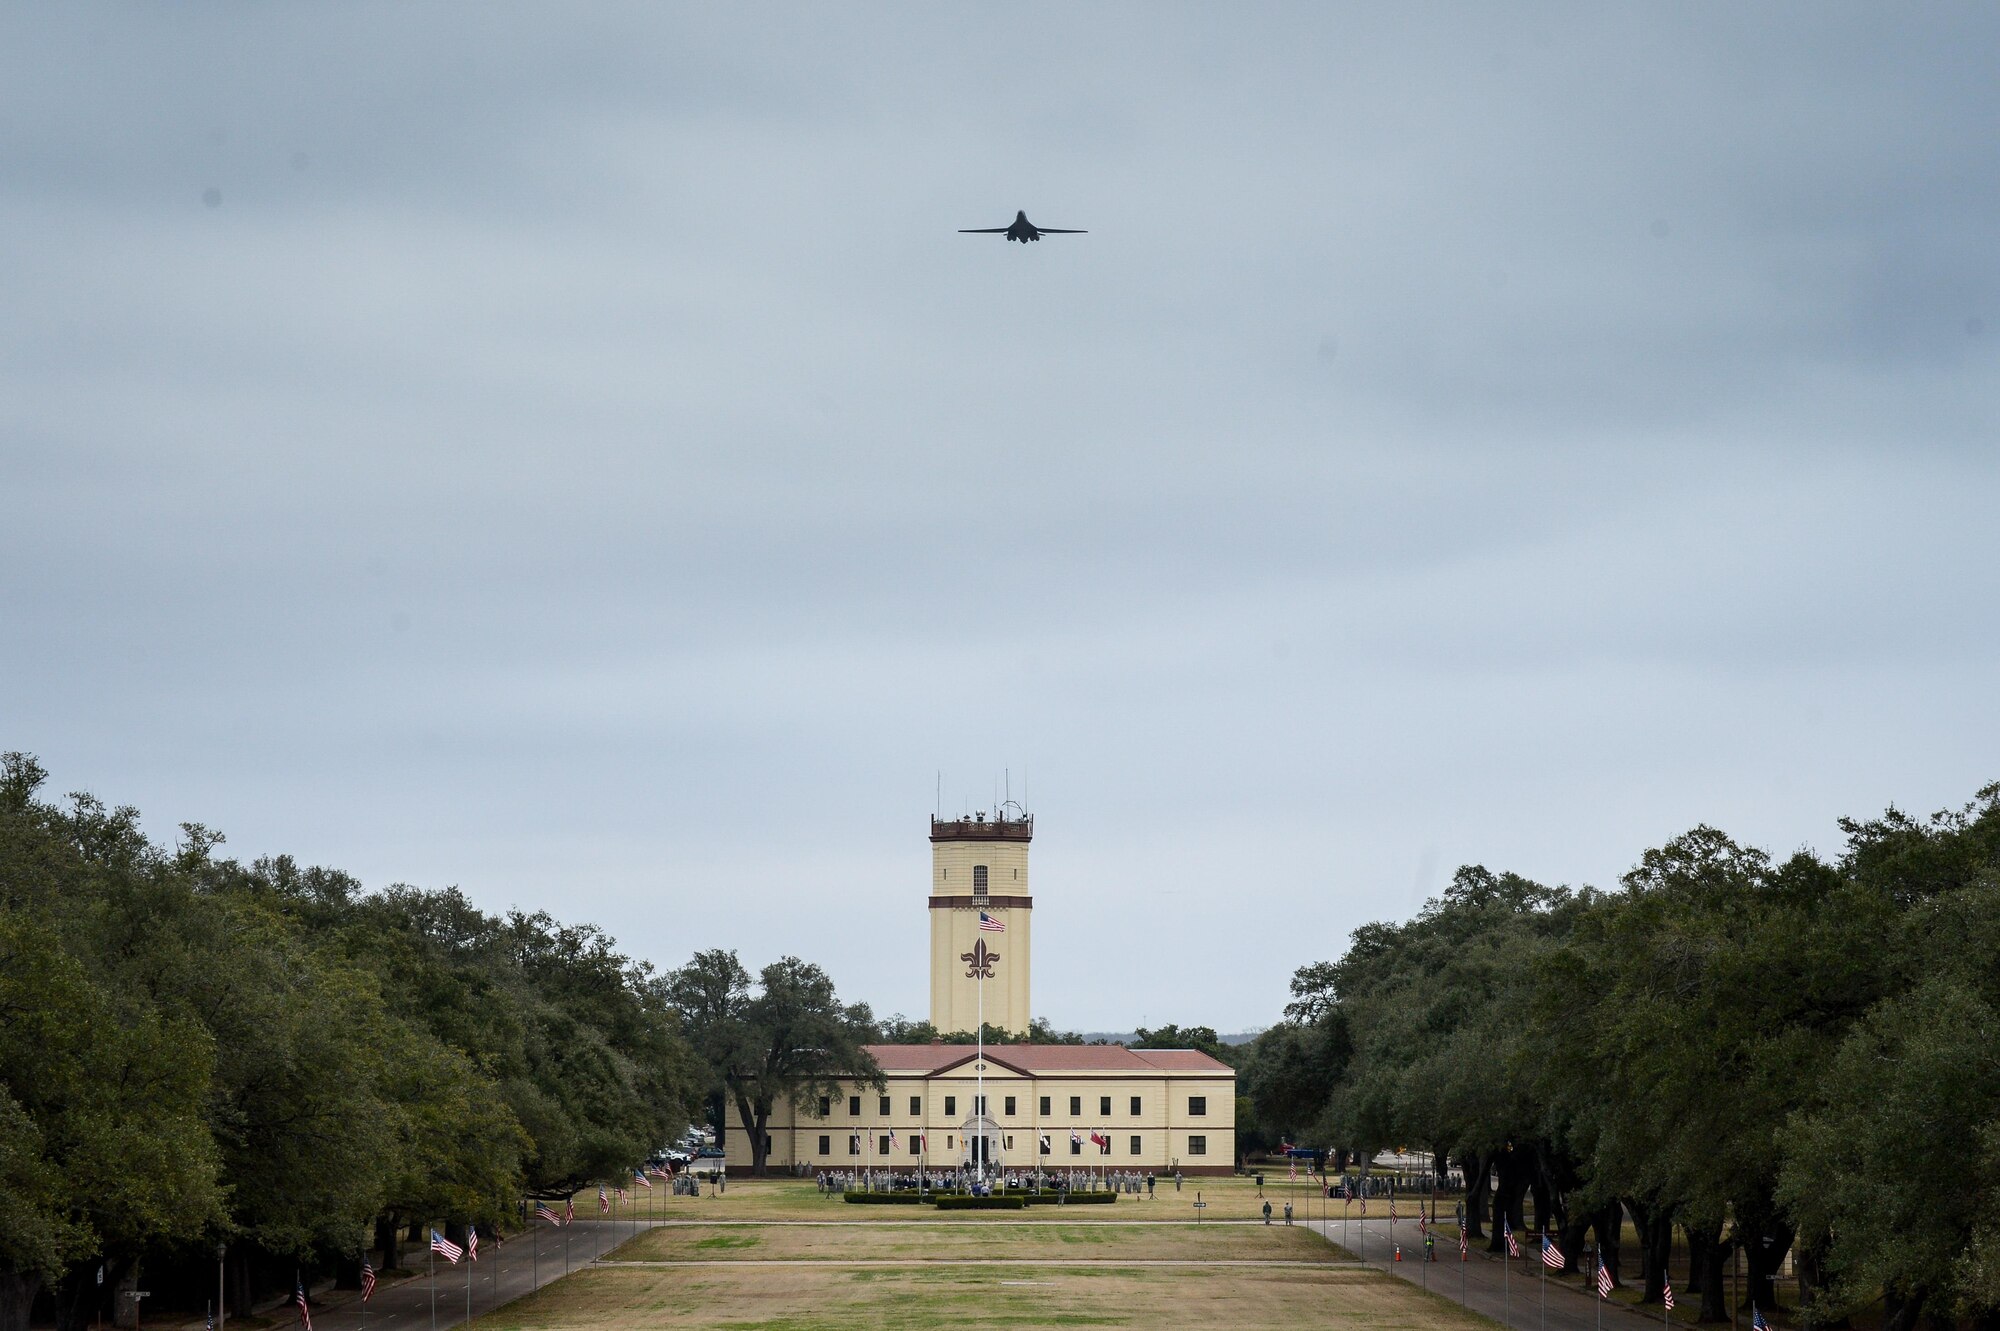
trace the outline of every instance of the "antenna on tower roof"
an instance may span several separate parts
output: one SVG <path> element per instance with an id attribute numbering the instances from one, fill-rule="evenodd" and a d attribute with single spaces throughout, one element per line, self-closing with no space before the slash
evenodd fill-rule
<path id="1" fill-rule="evenodd" d="M 941 818 L 942 806 L 942 771 L 938 768 L 936 782 L 936 806 L 935 817 Z"/>

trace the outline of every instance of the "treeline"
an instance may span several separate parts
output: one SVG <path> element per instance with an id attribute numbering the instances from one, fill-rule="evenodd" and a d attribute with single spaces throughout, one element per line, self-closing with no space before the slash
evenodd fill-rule
<path id="1" fill-rule="evenodd" d="M 1874 1304 L 1890 1329 L 1969 1318 L 1980 1328 L 2000 1326 L 2000 786 L 1988 786 L 1965 808 L 1920 820 L 1892 810 L 1876 820 L 1842 820 L 1846 849 L 1831 863 L 1804 851 L 1779 861 L 1703 826 L 1644 854 L 1616 891 L 1570 890 L 1469 866 L 1412 921 L 1357 929 L 1343 958 L 1299 970 L 1285 1023 L 1259 1037 L 1242 1075 L 1259 1121 L 1270 1130 L 1367 1156 L 1384 1147 L 1428 1149 L 1465 1167 L 1473 1234 L 1498 1252 L 1503 1218 L 1522 1231 L 1526 1198 L 1551 1225 L 1573 1266 L 1587 1238 L 1601 1244 L 1614 1275 L 1656 1306 L 1676 1230 L 1685 1236 L 1703 1321 L 1729 1321 L 1721 1273 L 1738 1255 L 1749 1275 L 1745 1299 L 1770 1312 L 1783 1259 L 1794 1253 L 1811 1325 L 1829 1327 Z M 1620 1209 L 1633 1216 L 1641 1241 L 1629 1261 L 1619 1250 Z"/>
<path id="2" fill-rule="evenodd" d="M 0 761 L 0 1331 L 23 1331 L 40 1292 L 65 1331 L 124 1312 L 142 1264 L 158 1301 L 200 1307 L 223 1247 L 229 1304 L 239 1313 L 301 1272 L 354 1276 L 364 1241 L 387 1270 L 423 1223 L 494 1225 L 513 1219 L 521 1195 L 561 1197 L 593 1179 L 619 1176 L 686 1127 L 710 1078 L 681 1032 L 662 978 L 621 956 L 601 932 L 534 914 L 485 915 L 455 890 L 362 892 L 349 876 L 276 858 L 243 865 L 216 855 L 220 837 L 195 824 L 169 849 L 142 836 L 135 812 L 77 794 L 58 804 L 40 798 L 45 773 L 28 755 Z"/>

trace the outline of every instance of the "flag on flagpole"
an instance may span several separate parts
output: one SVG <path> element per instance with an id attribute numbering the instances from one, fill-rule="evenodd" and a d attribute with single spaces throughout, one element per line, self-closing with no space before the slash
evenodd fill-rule
<path id="1" fill-rule="evenodd" d="M 634 1177 L 634 1181 L 644 1187 L 650 1189 L 653 1185 L 649 1178 L 642 1172 L 635 1171 Z"/>
<path id="2" fill-rule="evenodd" d="M 1428 1231 L 1428 1218 L 1420 1209 L 1419 1218 L 1419 1227 L 1420 1235 L 1427 1235 Z"/>
<path id="3" fill-rule="evenodd" d="M 573 1222 L 575 1218 L 575 1213 L 573 1199 L 566 1201 L 565 1216 L 563 1223 L 567 1224 Z"/>
<path id="4" fill-rule="evenodd" d="M 1670 1279 L 1663 1278 L 1662 1300 L 1664 1308 L 1669 1312 L 1675 1308 L 1675 1299 Z"/>
<path id="5" fill-rule="evenodd" d="M 1393 1223 L 1398 1217 L 1395 1194 L 1392 1192 L 1389 1198 L 1389 1217 Z"/>
<path id="6" fill-rule="evenodd" d="M 900 1141 L 898 1135 L 895 1130 L 891 1127 L 888 1134 L 889 1147 L 891 1151 L 900 1150 Z"/>
<path id="7" fill-rule="evenodd" d="M 463 1249 L 458 1245 L 450 1241 L 434 1228 L 431 1231 L 430 1251 L 443 1256 L 452 1264 L 456 1264 L 463 1254 Z"/>
<path id="8" fill-rule="evenodd" d="M 465 1250 L 468 1258 L 476 1263 L 478 1248 L 478 1238 L 475 1226 L 468 1224 L 468 1236 Z"/>
<path id="9" fill-rule="evenodd" d="M 1503 1215 L 1503 1232 L 1510 1257 L 1517 1259 L 1520 1255 L 1520 1249 L 1514 1233 L 1511 1228 L 1511 1223 L 1509 1218 Z"/>
<path id="10" fill-rule="evenodd" d="M 1469 1260 L 1469 1245 L 1465 1226 L 1461 1224 L 1459 1228 L 1459 1248 L 1462 1260 Z"/>
<path id="11" fill-rule="evenodd" d="M 306 1292 L 303 1287 L 302 1280 L 295 1274 L 295 1289 L 294 1302 L 298 1309 L 303 1331 L 311 1331 L 311 1315 Z"/>
<path id="12" fill-rule="evenodd" d="M 1562 1269 L 1565 1259 L 1559 1247 L 1552 1242 L 1548 1236 L 1543 1234 L 1542 1259 L 1544 1266 L 1558 1271 Z"/>
<path id="13" fill-rule="evenodd" d="M 597 1196 L 599 1205 L 600 1213 L 608 1212 L 610 1208 L 610 1203 L 608 1195 L 605 1188 L 600 1185 Z"/>
<path id="14" fill-rule="evenodd" d="M 535 1212 L 536 1217 L 557 1225 L 561 1224 L 560 1216 L 545 1203 L 538 1203 Z"/>
<path id="15" fill-rule="evenodd" d="M 1769 1325 L 1753 1303 L 1753 1310 L 1752 1331 L 1769 1331 Z"/>
<path id="16" fill-rule="evenodd" d="M 361 1266 L 361 1279 L 362 1301 L 365 1302 L 369 1300 L 376 1286 L 376 1273 L 368 1257 L 364 1255 Z"/>
<path id="17" fill-rule="evenodd" d="M 1005 926 L 1003 922 L 982 909 L 979 913 L 978 930 L 986 932 L 1005 932 Z"/>
<path id="18" fill-rule="evenodd" d="M 1070 1139 L 1073 1144 L 1081 1145 L 1083 1140 L 1078 1130 L 1073 1127 L 1070 1132 Z"/>
<path id="19" fill-rule="evenodd" d="M 1596 1282 L 1599 1295 L 1603 1298 L 1609 1298 L 1613 1288 L 1613 1281 L 1609 1268 L 1599 1259 Z"/>

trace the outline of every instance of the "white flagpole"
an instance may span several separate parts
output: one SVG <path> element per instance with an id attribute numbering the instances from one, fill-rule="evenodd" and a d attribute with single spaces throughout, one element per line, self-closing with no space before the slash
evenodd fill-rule
<path id="1" fill-rule="evenodd" d="M 975 1161 L 980 1167 L 980 1174 L 984 1173 L 985 1140 L 983 1126 L 985 1107 L 983 1085 L 983 981 L 985 977 L 986 967 L 983 963 L 977 966 L 976 984 L 977 994 L 978 1031 L 976 1037 L 976 1075 L 975 1116 L 981 1149 L 975 1156 Z M 975 952 L 979 941 L 976 928 Z"/>
<path id="2" fill-rule="evenodd" d="M 435 1248 L 431 1241 L 431 1233 L 426 1233 L 428 1273 L 430 1278 L 430 1314 L 432 1331 L 436 1329 L 436 1293 Z M 432 1225 L 426 1222 L 427 1231 L 433 1229 Z"/>

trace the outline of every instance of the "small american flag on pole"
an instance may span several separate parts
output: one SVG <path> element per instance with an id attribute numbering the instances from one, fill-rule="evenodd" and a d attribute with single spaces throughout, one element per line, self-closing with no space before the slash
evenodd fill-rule
<path id="1" fill-rule="evenodd" d="M 569 1223 L 574 1221 L 575 1217 L 573 1198 L 566 1202 L 564 1223 Z"/>
<path id="2" fill-rule="evenodd" d="M 1559 1247 L 1552 1242 L 1545 1233 L 1543 1237 L 1542 1260 L 1545 1267 L 1559 1271 L 1564 1265 L 1564 1256 Z"/>
<path id="3" fill-rule="evenodd" d="M 1458 1244 L 1462 1262 L 1469 1259 L 1469 1245 L 1465 1226 L 1462 1223 L 1459 1227 Z"/>
<path id="4" fill-rule="evenodd" d="M 1599 1259 L 1596 1281 L 1597 1289 L 1600 1297 L 1609 1298 L 1613 1288 L 1613 1279 L 1608 1267 Z"/>
<path id="5" fill-rule="evenodd" d="M 600 1213 L 608 1212 L 610 1208 L 610 1201 L 604 1186 L 598 1187 L 598 1200 Z"/>
<path id="6" fill-rule="evenodd" d="M 445 1257 L 451 1264 L 456 1264 L 463 1255 L 463 1249 L 443 1236 L 434 1227 L 431 1231 L 430 1250 Z"/>
<path id="7" fill-rule="evenodd" d="M 295 1275 L 295 1289 L 294 1302 L 299 1311 L 300 1320 L 304 1331 L 311 1331 L 311 1315 L 306 1292 L 303 1287 L 302 1279 Z"/>
<path id="8" fill-rule="evenodd" d="M 1668 1311 L 1672 1311 L 1676 1306 L 1673 1290 L 1670 1279 L 1663 1279 L 1662 1298 L 1664 1308 Z"/>
<path id="9" fill-rule="evenodd" d="M 536 1218 L 544 1220 L 557 1225 L 561 1225 L 561 1217 L 545 1203 L 538 1203 L 535 1212 Z"/>
<path id="10" fill-rule="evenodd" d="M 1769 1324 L 1762 1316 L 1760 1312 L 1753 1303 L 1753 1312 L 1752 1331 L 1769 1331 Z"/>
<path id="11" fill-rule="evenodd" d="M 361 1286 L 363 1303 L 367 1301 L 372 1297 L 376 1284 L 376 1275 L 370 1260 L 364 1255 L 361 1266 Z"/>
<path id="12" fill-rule="evenodd" d="M 982 910 L 979 913 L 979 920 L 978 927 L 980 931 L 993 932 L 1005 932 L 1004 922 Z"/>
<path id="13" fill-rule="evenodd" d="M 1520 1255 L 1519 1245 L 1511 1226 L 1511 1220 L 1503 1215 L 1503 1230 L 1506 1244 L 1510 1257 L 1517 1259 Z"/>
<path id="14" fill-rule="evenodd" d="M 635 1172 L 634 1178 L 636 1182 L 649 1189 L 653 1186 L 649 1178 L 642 1172 Z"/>
<path id="15" fill-rule="evenodd" d="M 476 1262 L 478 1250 L 478 1237 L 475 1226 L 468 1224 L 468 1237 L 465 1250 L 469 1259 Z"/>

